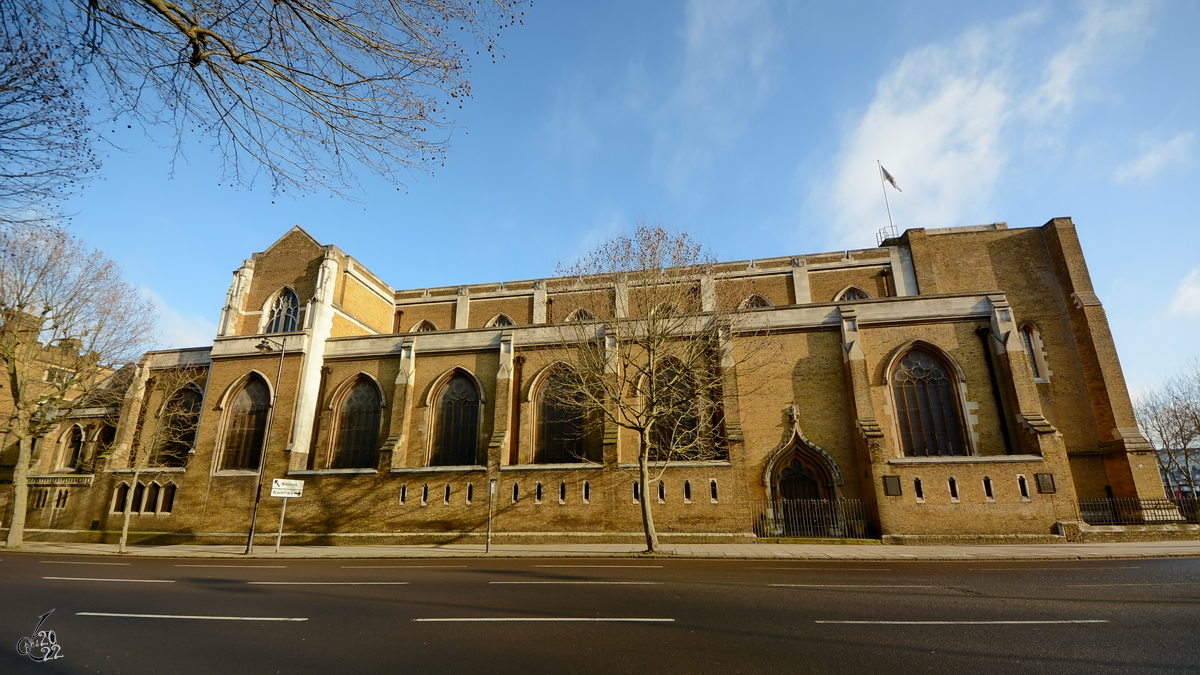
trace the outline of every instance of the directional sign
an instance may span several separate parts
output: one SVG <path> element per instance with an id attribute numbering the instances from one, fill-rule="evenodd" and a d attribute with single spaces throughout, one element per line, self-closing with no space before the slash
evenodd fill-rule
<path id="1" fill-rule="evenodd" d="M 294 498 L 298 498 L 302 496 L 304 484 L 304 480 L 282 479 L 272 479 L 271 497 Z"/>

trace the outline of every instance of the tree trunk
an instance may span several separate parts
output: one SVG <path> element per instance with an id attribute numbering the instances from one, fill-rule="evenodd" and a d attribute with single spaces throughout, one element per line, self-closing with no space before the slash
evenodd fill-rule
<path id="1" fill-rule="evenodd" d="M 18 436 L 18 456 L 13 476 L 13 504 L 12 515 L 6 545 L 10 549 L 22 546 L 25 521 L 27 512 L 28 494 L 28 476 L 32 453 L 32 439 L 28 437 Z"/>
<path id="2" fill-rule="evenodd" d="M 123 513 L 123 519 L 122 530 L 118 545 L 118 553 L 125 553 L 127 549 L 126 547 L 131 514 L 132 503 L 140 477 L 140 469 L 136 468 L 133 474 L 132 482 L 126 495 Z"/>
<path id="3" fill-rule="evenodd" d="M 639 431 L 639 479 L 640 503 L 647 548 L 647 553 L 658 553 L 660 549 L 658 537 L 654 523 L 651 505 L 651 496 L 649 482 L 649 448 L 645 435 L 645 431 Z"/>

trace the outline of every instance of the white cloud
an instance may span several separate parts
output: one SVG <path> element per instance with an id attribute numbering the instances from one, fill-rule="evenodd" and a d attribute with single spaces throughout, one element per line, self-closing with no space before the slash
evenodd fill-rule
<path id="1" fill-rule="evenodd" d="M 1184 132 L 1167 141 L 1160 143 L 1153 143 L 1139 156 L 1117 168 L 1114 175 L 1119 182 L 1145 181 L 1151 179 L 1164 169 L 1172 165 L 1186 164 L 1190 158 L 1190 150 L 1195 136 L 1194 132 Z"/>
<path id="2" fill-rule="evenodd" d="M 684 53 L 681 73 L 659 114 L 656 144 L 656 163 L 665 173 L 668 183 L 676 187 L 683 185 L 695 170 L 711 166 L 716 154 L 731 149 L 748 128 L 753 113 L 764 104 L 775 80 L 773 67 L 781 41 L 772 5 L 762 0 L 731 2 L 720 0 L 691 0 L 687 6 L 684 33 Z"/>
<path id="3" fill-rule="evenodd" d="M 1176 291 L 1169 309 L 1170 314 L 1185 316 L 1200 317 L 1200 267 L 1191 271 L 1181 282 Z"/>
<path id="4" fill-rule="evenodd" d="M 141 292 L 153 304 L 158 316 L 159 343 L 161 348 L 184 348 L 211 345 L 217 330 L 216 325 L 204 317 L 196 315 L 186 316 L 168 305 L 163 297 L 147 287 L 141 287 Z"/>
<path id="5" fill-rule="evenodd" d="M 1029 66 L 1033 28 L 1043 21 L 1037 12 L 1019 15 L 993 25 L 969 29 L 953 40 L 912 49 L 877 84 L 874 99 L 844 133 L 832 180 L 813 187 L 815 196 L 831 211 L 834 242 L 859 246 L 873 244 L 875 232 L 887 224 L 875 160 L 881 160 L 906 191 L 891 200 L 897 228 L 954 226 L 994 220 L 991 203 L 994 190 L 1011 154 L 1029 142 L 1044 145 L 1064 116 L 1076 103 L 1092 69 L 1112 57 L 1119 47 L 1144 34 L 1146 9 L 1094 4 L 1089 7 L 1062 48 L 1044 60 Z"/>

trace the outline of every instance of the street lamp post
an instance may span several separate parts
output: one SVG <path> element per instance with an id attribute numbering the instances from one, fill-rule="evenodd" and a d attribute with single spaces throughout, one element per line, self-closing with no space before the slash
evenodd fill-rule
<path id="1" fill-rule="evenodd" d="M 270 412 L 266 426 L 260 453 L 253 511 L 248 537 L 244 554 L 248 555 L 253 553 L 257 516 L 260 505 L 268 454 L 269 442 L 275 413 L 282 368 L 286 351 L 286 335 L 278 342 L 265 337 L 255 346 L 263 355 L 268 354 L 278 347 L 280 352 L 280 358 L 271 397 Z"/>

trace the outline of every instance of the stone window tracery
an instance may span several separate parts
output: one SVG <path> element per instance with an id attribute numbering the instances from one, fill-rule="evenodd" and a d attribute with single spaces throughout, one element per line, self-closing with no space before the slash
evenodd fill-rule
<path id="1" fill-rule="evenodd" d="M 235 397 L 229 410 L 219 470 L 226 471 L 235 470 L 258 470 L 265 440 L 265 430 L 270 408 L 270 392 L 265 382 L 258 375 L 252 375 Z"/>
<path id="2" fill-rule="evenodd" d="M 337 409 L 335 442 L 329 465 L 331 469 L 354 468 L 373 468 L 375 464 L 382 404 L 378 390 L 374 383 L 365 377 L 360 377 L 341 399 Z"/>
<path id="3" fill-rule="evenodd" d="M 430 462 L 430 466 L 451 466 L 474 465 L 478 463 L 478 445 L 481 398 L 473 380 L 463 372 L 458 372 L 444 385 L 438 395 L 435 407 L 436 429 Z"/>
<path id="4" fill-rule="evenodd" d="M 904 355 L 893 368 L 891 380 L 901 444 L 905 456 L 940 456 L 968 454 L 962 431 L 955 387 L 947 368 L 939 359 L 927 351 L 917 348 Z"/>
<path id="5" fill-rule="evenodd" d="M 269 333 L 292 332 L 298 330 L 299 320 L 299 303 L 297 295 L 291 289 L 285 288 L 280 293 L 272 305 L 265 332 Z"/>

